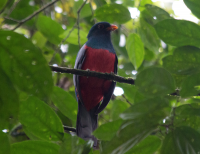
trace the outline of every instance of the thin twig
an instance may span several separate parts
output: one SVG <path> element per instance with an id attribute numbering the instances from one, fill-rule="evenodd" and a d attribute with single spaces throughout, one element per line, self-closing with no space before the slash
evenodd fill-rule
<path id="1" fill-rule="evenodd" d="M 128 104 L 132 106 L 132 105 L 129 101 L 125 96 L 124 93 L 122 96 L 126 101 Z"/>
<path id="2" fill-rule="evenodd" d="M 17 5 L 17 4 L 21 1 L 19 0 L 15 2 L 10 9 L 7 15 L 8 18 L 9 16 L 16 7 Z"/>
<path id="3" fill-rule="evenodd" d="M 95 18 L 94 17 L 94 11 L 90 0 L 90 4 L 89 2 L 91 10 L 93 19 L 94 20 L 94 24 L 97 22 Z"/>
<path id="4" fill-rule="evenodd" d="M 13 31 L 29 20 L 31 19 L 44 10 L 52 5 L 58 1 L 60 0 L 56 0 L 54 1 L 49 3 L 44 6 L 40 9 L 36 11 L 32 14 L 26 18 L 20 21 L 17 26 L 12 29 Z"/>
<path id="5" fill-rule="evenodd" d="M 20 23 L 20 20 L 18 20 L 8 17 L 4 17 L 4 19 L 10 20 L 15 22 Z"/>
<path id="6" fill-rule="evenodd" d="M 64 67 L 59 67 L 51 66 L 49 67 L 53 70 L 52 71 L 63 73 L 67 73 L 74 74 L 82 76 L 90 76 L 104 79 L 109 80 L 116 81 L 121 83 L 125 83 L 134 85 L 134 79 L 130 78 L 126 78 L 116 75 L 112 73 L 104 73 L 92 71 L 88 71 L 77 69 L 68 68 Z"/>
<path id="7" fill-rule="evenodd" d="M 5 8 L 8 6 L 11 1 L 12 0 L 8 0 L 6 4 L 5 5 L 1 11 L 0 9 L 0 14 L 4 12 Z"/>
<path id="8" fill-rule="evenodd" d="M 80 27 L 79 23 L 80 17 L 80 13 L 85 4 L 86 4 L 87 0 L 85 0 L 85 1 L 80 7 L 77 12 L 77 19 L 78 33 L 78 40 L 79 48 L 81 48 L 80 37 Z"/>
<path id="9" fill-rule="evenodd" d="M 76 133 L 76 129 L 72 127 L 66 126 L 63 125 L 64 130 L 70 132 L 70 131 Z"/>

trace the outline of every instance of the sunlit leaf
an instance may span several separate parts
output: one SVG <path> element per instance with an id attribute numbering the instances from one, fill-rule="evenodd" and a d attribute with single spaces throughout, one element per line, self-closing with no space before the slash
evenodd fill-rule
<path id="1" fill-rule="evenodd" d="M 44 16 L 39 16 L 37 20 L 36 25 L 37 29 L 48 39 L 51 43 L 58 44 L 60 43 L 62 39 L 58 36 L 64 32 L 64 31 L 62 27 L 59 23 L 54 20 L 53 21 L 50 17 Z"/>
<path id="2" fill-rule="evenodd" d="M 75 122 L 76 120 L 77 114 L 78 104 L 73 96 L 72 97 L 69 93 L 58 87 L 54 87 L 53 91 L 53 95 L 52 93 L 51 98 L 53 102 L 63 114 Z"/>
<path id="3" fill-rule="evenodd" d="M 34 44 L 39 47 L 41 48 L 44 47 L 45 44 L 47 40 L 38 30 L 37 32 L 35 32 L 32 38 L 32 40 L 33 44 Z"/>
<path id="4" fill-rule="evenodd" d="M 0 64 L 1 66 L 13 83 L 17 85 L 19 89 L 28 93 L 31 94 L 42 97 L 46 97 L 46 96 L 50 95 L 53 86 L 52 75 L 51 71 L 46 61 L 42 55 L 41 51 L 36 47 L 34 46 L 30 40 L 24 37 L 24 36 L 11 31 L 0 31 Z"/>
<path id="5" fill-rule="evenodd" d="M 163 68 L 159 67 L 150 67 L 138 73 L 135 83 L 136 86 L 139 90 L 141 92 L 144 94 L 149 96 L 156 95 L 160 96 L 161 95 L 169 94 L 175 91 L 175 84 L 174 80 L 172 76 L 168 71 Z"/>
<path id="6" fill-rule="evenodd" d="M 29 97 L 26 101 L 22 101 L 20 105 L 20 112 L 19 117 L 21 124 L 25 126 L 28 131 L 29 131 L 37 137 L 48 141 L 57 141 L 62 139 L 63 133 L 63 127 L 61 121 L 54 111 L 46 104 L 35 97 Z"/>
<path id="7" fill-rule="evenodd" d="M 96 9 L 95 12 L 94 16 L 101 21 L 106 21 L 112 23 L 116 22 L 120 24 L 121 24 L 125 23 L 131 19 L 129 10 L 125 7 L 123 5 L 117 4 L 106 4 L 101 7 Z"/>
<path id="8" fill-rule="evenodd" d="M 171 45 L 178 46 L 182 46 L 189 45 L 193 46 L 200 47 L 199 41 L 200 39 L 200 26 L 192 22 L 184 20 L 166 19 L 156 24 L 155 27 L 157 33 L 160 38 L 165 42 Z"/>
<path id="9" fill-rule="evenodd" d="M 127 41 L 126 45 L 129 57 L 130 60 L 137 70 L 139 68 L 143 61 L 144 57 L 144 47 L 142 42 L 140 38 L 137 34 L 131 33 L 133 34 L 130 34 L 127 40 Z"/>
<path id="10" fill-rule="evenodd" d="M 199 147 L 200 139 L 200 134 L 195 130 L 189 127 L 177 127 L 177 128 L 168 134 L 166 136 L 164 140 L 162 145 L 160 154 L 196 154 L 200 151 L 200 145 Z"/>
<path id="11" fill-rule="evenodd" d="M 49 142 L 41 141 L 33 141 L 29 140 L 31 141 L 25 141 L 17 143 L 11 145 L 11 154 L 58 154 L 59 148 L 60 148 L 57 144 Z"/>

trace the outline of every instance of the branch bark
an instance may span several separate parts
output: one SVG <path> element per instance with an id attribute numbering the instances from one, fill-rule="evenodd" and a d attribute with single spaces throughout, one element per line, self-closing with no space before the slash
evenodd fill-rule
<path id="1" fill-rule="evenodd" d="M 125 83 L 134 85 L 134 79 L 130 78 L 126 78 L 116 75 L 113 73 L 104 73 L 92 71 L 88 71 L 77 69 L 68 68 L 64 67 L 60 67 L 50 66 L 51 70 L 57 72 L 63 73 L 67 73 L 74 74 L 82 76 L 88 76 L 100 78 L 114 81 L 122 83 Z"/>
<path id="2" fill-rule="evenodd" d="M 56 0 L 54 1 L 49 3 L 44 6 L 40 9 L 36 11 L 32 14 L 26 18 L 20 21 L 19 22 L 16 27 L 15 27 L 12 29 L 13 31 L 29 20 L 31 19 L 44 10 L 52 5 L 58 1 L 60 0 Z"/>

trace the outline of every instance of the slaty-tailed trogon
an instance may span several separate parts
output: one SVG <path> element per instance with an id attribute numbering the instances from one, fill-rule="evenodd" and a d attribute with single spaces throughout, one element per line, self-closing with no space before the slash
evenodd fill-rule
<path id="1" fill-rule="evenodd" d="M 91 134 L 97 127 L 98 115 L 107 105 L 113 93 L 116 83 L 116 82 L 111 81 L 94 77 L 89 77 L 74 75 L 74 81 L 76 97 L 78 102 L 78 111 L 76 128 L 76 132 L 78 136 L 86 140 L 93 139 L 95 148 L 97 145 L 97 139 Z M 88 40 L 82 47 L 79 51 L 76 60 L 74 68 L 78 69 L 94 71 L 106 73 L 113 73 L 117 74 L 117 66 L 118 62 L 117 57 L 115 51 L 111 42 L 111 31 L 117 30 L 117 26 L 108 24 L 107 22 L 99 22 L 92 27 L 89 32 L 88 37 L 87 35 Z"/>

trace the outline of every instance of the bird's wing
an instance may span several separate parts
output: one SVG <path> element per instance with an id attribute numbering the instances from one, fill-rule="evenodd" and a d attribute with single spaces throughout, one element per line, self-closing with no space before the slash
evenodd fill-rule
<path id="1" fill-rule="evenodd" d="M 107 93 L 105 94 L 102 102 L 98 109 L 97 108 L 96 114 L 98 114 L 106 107 L 109 102 L 115 88 L 116 82 L 112 81 L 111 85 Z M 115 57 L 114 72 L 114 74 L 117 74 L 117 71 L 118 59 L 116 55 Z"/>
<path id="2" fill-rule="evenodd" d="M 77 58 L 76 59 L 74 68 L 77 69 L 81 69 L 82 66 L 86 56 L 85 53 L 86 52 L 85 45 L 83 45 L 81 49 L 79 51 L 77 55 Z M 77 100 L 78 102 L 78 97 L 82 100 L 80 97 L 82 96 L 79 96 L 80 92 L 79 83 L 79 75 L 73 75 L 73 80 L 75 87 L 75 91 Z"/>

